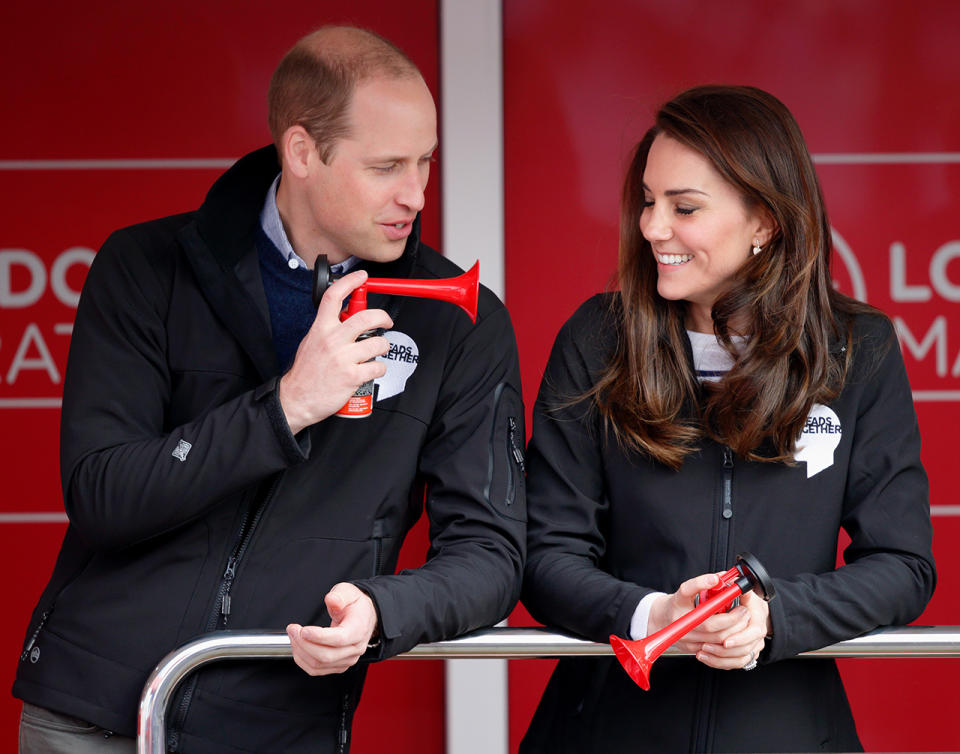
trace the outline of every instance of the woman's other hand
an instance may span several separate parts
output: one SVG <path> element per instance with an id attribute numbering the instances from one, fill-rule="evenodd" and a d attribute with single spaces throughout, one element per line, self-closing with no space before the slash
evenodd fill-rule
<path id="1" fill-rule="evenodd" d="M 768 604 L 751 591 L 740 596 L 741 604 L 728 612 L 715 614 L 676 641 L 674 645 L 683 651 L 695 654 L 698 660 L 711 667 L 719 669 L 741 669 L 755 662 L 763 648 L 765 638 L 771 631 Z M 675 593 L 660 598 L 651 607 L 648 623 L 648 636 L 675 621 L 693 609 L 695 597 L 699 592 L 713 588 L 720 583 L 720 574 L 711 573 L 698 576 L 683 582 Z"/>

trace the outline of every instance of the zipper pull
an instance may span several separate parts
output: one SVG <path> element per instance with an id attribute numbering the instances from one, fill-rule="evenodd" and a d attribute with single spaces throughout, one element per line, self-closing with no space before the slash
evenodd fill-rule
<path id="1" fill-rule="evenodd" d="M 221 604 L 221 613 L 225 618 L 230 615 L 231 609 L 231 598 L 230 593 L 233 580 L 235 576 L 236 562 L 236 555 L 230 557 L 224 573 L 225 587 Z"/>
<path id="2" fill-rule="evenodd" d="M 522 473 L 525 473 L 525 464 L 523 452 L 518 446 L 516 439 L 518 429 L 516 421 L 513 417 L 509 417 L 508 421 L 509 433 L 509 441 L 511 448 L 511 452 L 515 462 Z"/>
<path id="3" fill-rule="evenodd" d="M 733 516 L 732 503 L 732 471 L 734 466 L 732 450 L 728 447 L 724 445 L 723 450 L 723 467 L 724 471 L 723 476 L 722 513 L 723 519 L 729 519 Z"/>

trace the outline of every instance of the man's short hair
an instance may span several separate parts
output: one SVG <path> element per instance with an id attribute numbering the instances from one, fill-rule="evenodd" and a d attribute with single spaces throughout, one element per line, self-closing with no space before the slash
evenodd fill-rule
<path id="1" fill-rule="evenodd" d="M 301 125 L 315 141 L 322 161 L 328 164 L 338 139 L 350 134 L 348 111 L 354 90 L 361 81 L 375 77 L 396 78 L 421 77 L 420 71 L 408 56 L 392 43 L 370 30 L 344 26 L 330 26 L 320 28 L 298 41 L 284 57 L 273 74 L 268 91 L 268 123 L 274 143 L 280 154 L 282 135 L 292 126 Z"/>

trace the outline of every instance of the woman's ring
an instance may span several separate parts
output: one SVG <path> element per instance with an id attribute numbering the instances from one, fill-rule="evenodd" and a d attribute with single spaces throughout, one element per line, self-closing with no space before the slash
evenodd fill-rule
<path id="1" fill-rule="evenodd" d="M 749 662 L 743 667 L 743 670 L 748 671 L 753 670 L 757 665 L 757 659 L 755 655 L 751 654 L 751 658 Z"/>

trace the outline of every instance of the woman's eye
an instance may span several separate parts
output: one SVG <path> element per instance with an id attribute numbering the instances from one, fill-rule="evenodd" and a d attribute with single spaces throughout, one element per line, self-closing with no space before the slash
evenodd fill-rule
<path id="1" fill-rule="evenodd" d="M 694 213 L 696 208 L 676 207 L 676 212 L 681 215 L 690 215 Z"/>
<path id="2" fill-rule="evenodd" d="M 653 206 L 654 202 L 651 200 L 647 200 L 645 199 L 642 203 L 641 207 L 644 209 L 648 208 Z"/>

